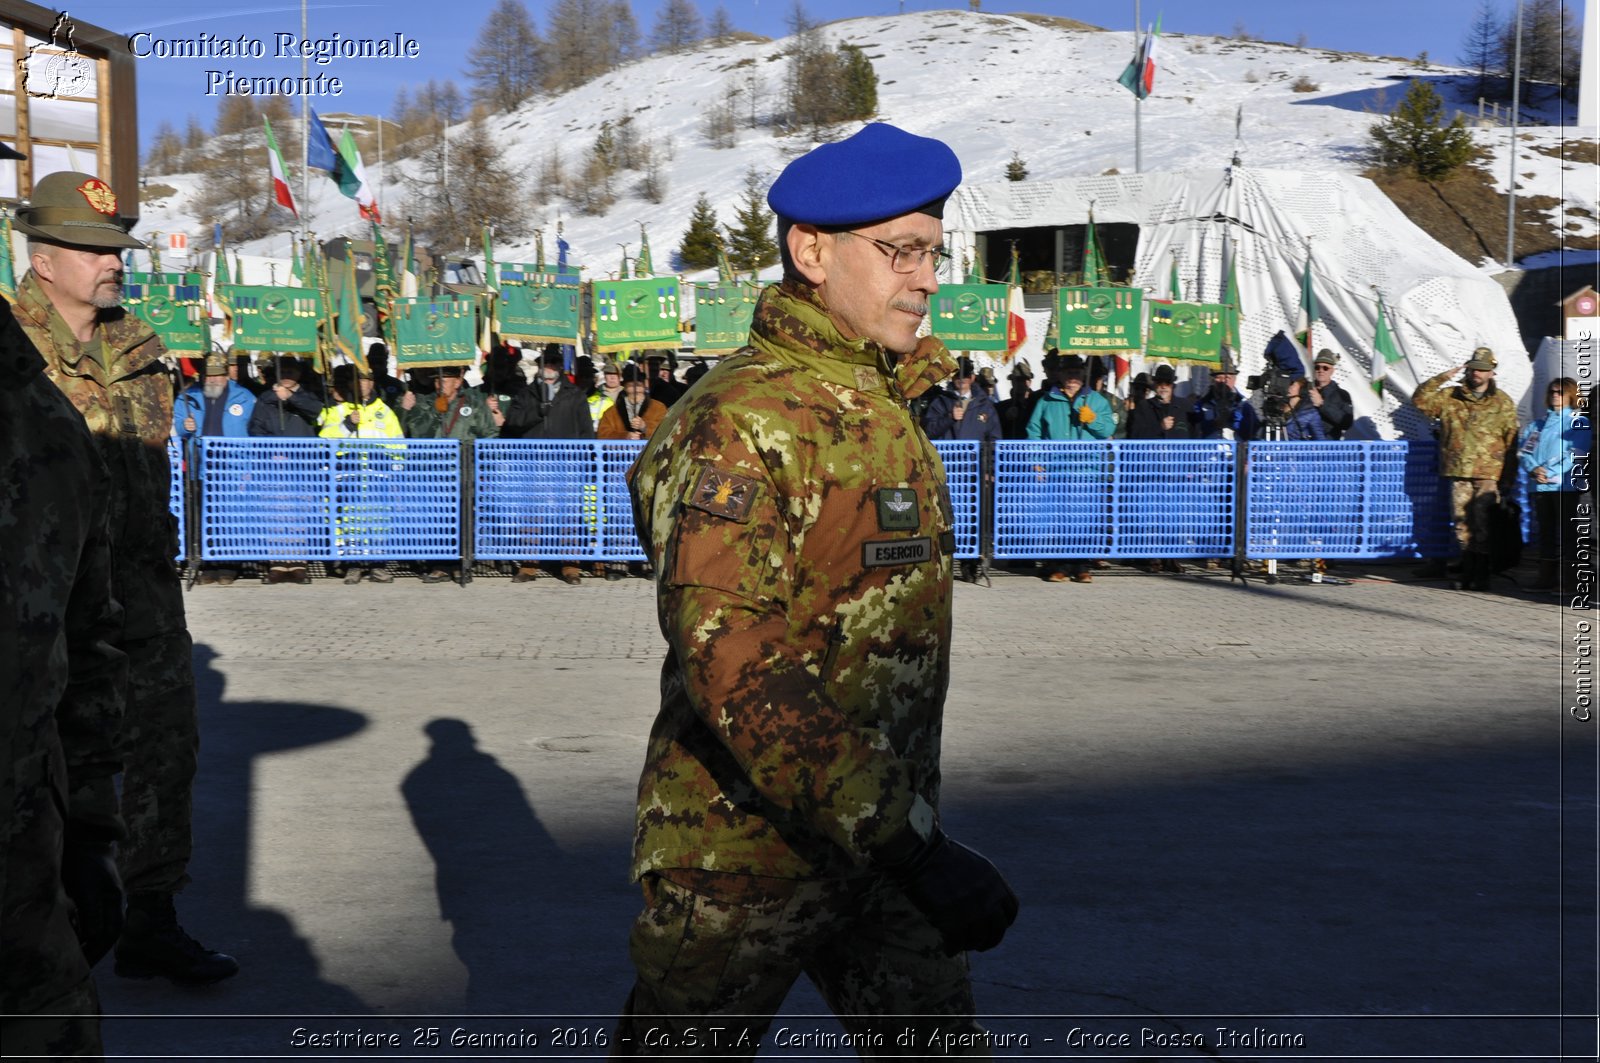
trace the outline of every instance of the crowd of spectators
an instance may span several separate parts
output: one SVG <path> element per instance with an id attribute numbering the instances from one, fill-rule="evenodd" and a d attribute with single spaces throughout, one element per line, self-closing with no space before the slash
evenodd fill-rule
<path id="1" fill-rule="evenodd" d="M 404 382 L 389 374 L 388 348 L 380 341 L 368 350 L 369 372 L 342 365 L 325 381 L 308 362 L 288 357 L 230 358 L 218 353 L 205 360 L 203 378 L 182 389 L 175 404 L 174 435 L 181 440 L 207 435 L 272 437 L 646 440 L 707 366 L 700 360 L 680 374 L 675 353 L 654 351 L 597 365 L 589 356 L 570 357 L 553 343 L 536 352 L 496 345 L 477 374 L 462 367 L 412 369 Z M 1276 408 L 1270 395 L 1240 390 L 1238 360 L 1225 347 L 1219 364 L 1191 376 L 1184 396 L 1176 367 L 1162 363 L 1128 380 L 1125 398 L 1114 392 L 1109 359 L 1048 351 L 1043 362 L 1044 385 L 1036 388 L 1034 368 L 1026 359 L 1010 365 L 1005 399 L 993 371 L 963 356 L 951 381 L 921 398 L 914 408 L 930 440 L 1340 440 L 1354 422 L 1352 397 L 1334 380 L 1341 356 L 1327 349 L 1316 351 L 1309 374 L 1290 368 Z M 1573 455 L 1592 434 L 1574 385 L 1568 380 L 1545 415 L 1522 428 L 1522 438 L 1492 449 L 1498 500 L 1519 472 L 1527 475 L 1539 528 L 1564 528 L 1587 492 L 1586 462 L 1575 476 Z M 1455 515 L 1464 562 L 1451 568 L 1434 562 L 1417 571 L 1424 579 L 1460 575 L 1462 586 L 1487 587 L 1490 562 L 1478 560 L 1487 539 L 1480 501 L 1470 520 L 1464 501 Z M 509 566 L 514 583 L 551 576 L 576 586 L 587 576 L 615 580 L 649 573 L 645 566 L 571 560 L 525 561 Z M 1536 589 L 1568 588 L 1579 573 L 1561 537 L 1553 532 L 1540 536 Z M 1062 557 L 1041 566 L 1047 581 L 1088 583 L 1104 561 Z M 271 562 L 264 577 L 270 582 L 310 582 L 305 562 Z M 350 566 L 340 570 L 348 583 L 392 581 L 388 565 Z M 457 579 L 459 566 L 430 562 L 421 573 L 425 582 Z M 238 573 L 227 566 L 206 567 L 201 582 L 231 583 Z M 1149 571 L 1183 572 L 1177 558 L 1136 563 Z M 1435 417 L 1437 402 L 1424 395 L 1417 408 Z M 965 578 L 977 579 L 975 562 L 962 567 Z M 1492 371 L 1473 377 L 1492 388 Z"/>

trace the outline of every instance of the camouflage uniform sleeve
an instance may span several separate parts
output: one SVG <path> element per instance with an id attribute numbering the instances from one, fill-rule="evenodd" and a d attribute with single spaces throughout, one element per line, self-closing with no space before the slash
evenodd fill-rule
<path id="1" fill-rule="evenodd" d="M 1446 395 L 1443 389 L 1444 384 L 1458 372 L 1457 368 L 1451 368 L 1430 378 L 1417 387 L 1412 396 L 1412 404 L 1423 414 L 1430 417 L 1439 417 L 1444 410 Z"/>
<path id="2" fill-rule="evenodd" d="M 807 644 L 822 616 L 806 624 L 806 589 L 792 583 L 804 537 L 804 512 L 816 485 L 792 450 L 768 469 L 764 452 L 741 431 L 727 432 L 728 418 L 691 440 L 672 439 L 663 452 L 696 455 L 700 462 L 664 459 L 661 488 L 673 495 L 655 498 L 647 534 L 662 575 L 658 603 L 662 629 L 682 672 L 691 709 L 728 750 L 752 785 L 772 804 L 803 816 L 817 831 L 858 858 L 878 848 L 908 823 L 915 799 L 912 772 L 881 731 L 852 722 L 829 696 L 825 684 L 826 657 Z M 795 425 L 791 439 L 806 432 Z"/>
<path id="3" fill-rule="evenodd" d="M 124 837 L 112 777 L 121 770 L 120 738 L 127 679 L 127 659 L 114 643 L 122 627 L 122 608 L 111 595 L 111 554 L 104 506 L 100 506 L 94 530 L 81 555 L 65 619 L 68 659 L 68 682 L 55 714 L 68 772 L 68 819 L 79 827 L 108 840 Z"/>

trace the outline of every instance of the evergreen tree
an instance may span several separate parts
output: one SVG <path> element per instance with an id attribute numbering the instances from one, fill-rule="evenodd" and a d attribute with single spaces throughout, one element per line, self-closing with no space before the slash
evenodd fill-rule
<path id="1" fill-rule="evenodd" d="M 600 0 L 558 0 L 548 18 L 546 40 L 547 61 L 546 84 L 549 89 L 559 92 L 579 85 L 605 72 L 614 49 L 609 18 L 611 5 Z"/>
<path id="2" fill-rule="evenodd" d="M 484 220 L 492 220 L 498 238 L 511 239 L 523 235 L 528 229 L 527 201 L 519 175 L 504 163 L 500 148 L 480 115 L 474 115 L 465 128 L 448 139 L 449 181 L 444 181 L 446 143 L 442 134 L 433 137 L 418 157 L 421 164 L 406 179 L 417 243 L 447 250 L 480 247 Z"/>
<path id="3" fill-rule="evenodd" d="M 707 37 L 717 43 L 724 43 L 732 37 L 735 31 L 731 17 L 723 4 L 719 3 L 712 13 L 707 29 Z"/>
<path id="4" fill-rule="evenodd" d="M 1480 0 L 1476 14 L 1464 40 L 1460 63 L 1477 71 L 1476 95 L 1480 98 L 1487 98 L 1490 93 L 1490 75 L 1499 70 L 1499 42 L 1503 31 L 1494 0 Z"/>
<path id="5" fill-rule="evenodd" d="M 1390 171 L 1409 171 L 1425 179 L 1432 180 L 1444 177 L 1471 157 L 1474 150 L 1473 142 L 1459 114 L 1447 124 L 1442 122 L 1443 103 L 1439 96 L 1424 80 L 1411 81 L 1405 96 L 1392 114 L 1371 128 L 1372 149 L 1378 163 Z"/>
<path id="6" fill-rule="evenodd" d="M 684 269 L 694 270 L 711 268 L 717 264 L 717 251 L 721 242 L 716 215 L 707 196 L 702 193 L 695 202 L 689 223 L 679 248 L 678 255 Z"/>
<path id="7" fill-rule="evenodd" d="M 538 90 L 543 80 L 543 42 L 527 9 L 522 0 L 499 0 L 482 27 L 476 42 L 467 53 L 475 100 L 501 112 L 512 110 Z"/>
<path id="8" fill-rule="evenodd" d="M 1025 181 L 1028 177 L 1028 170 L 1025 162 L 1018 151 L 1014 150 L 1010 160 L 1005 168 L 1004 175 L 1007 180 L 1015 182 Z"/>
<path id="9" fill-rule="evenodd" d="M 728 257 L 734 269 L 740 271 L 754 271 L 778 261 L 779 251 L 773 233 L 775 216 L 765 205 L 766 183 L 758 172 L 751 168 L 746 174 L 741 204 L 736 211 L 736 223 L 728 229 Z"/>
<path id="10" fill-rule="evenodd" d="M 702 24 L 700 15 L 692 0 L 666 0 L 658 10 L 657 19 L 651 35 L 651 46 L 654 51 L 675 54 L 687 50 L 702 39 Z"/>
<path id="11" fill-rule="evenodd" d="M 839 87 L 839 121 L 864 120 L 873 117 L 877 111 L 877 76 L 870 60 L 860 47 L 840 42 L 838 51 L 843 69 Z"/>
<path id="12" fill-rule="evenodd" d="M 180 171 L 184 149 L 183 141 L 169 121 L 162 121 L 157 129 L 146 157 L 145 169 L 151 173 L 164 175 Z"/>

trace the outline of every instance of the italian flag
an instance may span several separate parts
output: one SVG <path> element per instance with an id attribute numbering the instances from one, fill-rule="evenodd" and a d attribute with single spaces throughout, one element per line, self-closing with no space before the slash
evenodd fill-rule
<path id="1" fill-rule="evenodd" d="M 276 205 L 284 207 L 298 218 L 298 212 L 288 182 L 288 174 L 281 154 L 270 126 L 270 121 L 263 115 L 268 151 L 268 158 L 274 201 Z"/>
<path id="2" fill-rule="evenodd" d="M 1134 94 L 1137 99 L 1142 101 L 1152 93 L 1155 73 L 1155 63 L 1154 58 L 1160 31 L 1161 19 L 1159 15 L 1154 25 L 1146 34 L 1133 59 L 1120 76 L 1118 82 Z"/>
<path id="3" fill-rule="evenodd" d="M 1309 248 L 1305 266 L 1302 274 L 1300 298 L 1294 329 L 1294 339 L 1300 346 L 1308 362 L 1312 354 L 1312 328 L 1319 311 L 1313 284 L 1313 261 Z"/>
<path id="4" fill-rule="evenodd" d="M 355 200 L 361 217 L 381 224 L 381 215 L 371 186 L 366 179 L 363 165 L 354 138 L 347 127 L 343 131 L 338 147 L 339 165 L 335 175 L 343 194 Z"/>

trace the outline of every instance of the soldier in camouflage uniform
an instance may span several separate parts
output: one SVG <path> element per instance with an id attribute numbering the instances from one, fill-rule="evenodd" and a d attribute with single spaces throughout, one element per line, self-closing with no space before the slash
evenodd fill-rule
<path id="1" fill-rule="evenodd" d="M 173 399 L 161 342 L 147 325 L 121 309 L 121 249 L 144 246 L 127 234 L 118 217 L 114 192 L 104 181 L 83 173 L 58 172 L 41 179 L 30 202 L 18 209 L 15 228 L 28 236 L 29 272 L 18 286 L 16 320 L 46 360 L 45 372 L 85 418 L 110 472 L 114 594 L 126 607 L 118 645 L 129 657 L 121 806 L 128 833 L 117 860 L 128 895 L 127 924 L 117 946 L 117 973 L 131 977 L 166 976 L 178 981 L 209 982 L 237 973 L 237 962 L 194 941 L 177 923 L 173 897 L 187 883 L 192 837 L 191 791 L 198 757 L 198 725 L 189 636 L 177 571 L 175 524 L 168 507 L 171 474 L 166 445 L 173 423 Z"/>
<path id="2" fill-rule="evenodd" d="M 881 124 L 792 162 L 768 194 L 777 216 L 786 277 L 764 292 L 753 319 L 750 347 L 719 363 L 672 409 L 629 474 L 635 519 L 658 576 L 658 615 L 668 645 L 659 710 L 641 776 L 633 867 L 646 901 L 630 937 L 637 978 L 617 1030 L 617 1054 L 751 1054 L 794 981 L 805 972 L 868 1054 L 926 1054 L 931 1036 L 964 1034 L 981 1041 L 964 952 L 996 946 L 1015 915 L 1017 900 L 991 862 L 946 837 L 939 826 L 940 738 L 950 652 L 952 518 L 940 459 L 908 411 L 908 401 L 951 374 L 955 362 L 939 341 L 915 338 L 936 283 L 943 202 L 961 178 L 949 147 Z M 723 1029 L 710 1044 L 706 1016 L 743 1016 Z M 906 1027 L 916 1031 L 912 1044 L 895 1043 Z"/>
<path id="3" fill-rule="evenodd" d="M 1512 493 L 1518 469 L 1515 442 L 1519 426 L 1515 403 L 1495 386 L 1496 357 L 1488 347 L 1478 347 L 1469 361 L 1434 376 L 1416 388 L 1411 402 L 1423 415 L 1439 419 L 1439 470 L 1450 486 L 1453 522 L 1461 554 L 1463 588 L 1489 591 L 1492 572 L 1490 518 L 1501 496 Z M 1463 381 L 1452 388 L 1445 385 L 1460 371 Z M 1429 571 L 1429 575 L 1443 575 L 1443 571 Z"/>
<path id="4" fill-rule="evenodd" d="M 0 808 L 7 810 L 0 827 L 0 1051 L 9 1057 L 60 1058 L 100 1054 L 99 1010 L 90 968 L 115 941 L 122 919 L 122 898 L 111 848 L 123 833 L 113 786 L 126 680 L 126 657 L 111 644 L 121 626 L 120 608 L 111 596 L 111 558 L 107 524 L 110 489 L 105 466 L 81 416 L 43 374 L 44 361 L 15 323 L 9 304 L 0 299 L 0 475 L 6 505 L 0 507 L 0 594 L 8 604 L 0 614 Z M 0 144 L 0 158 L 21 157 Z"/>

